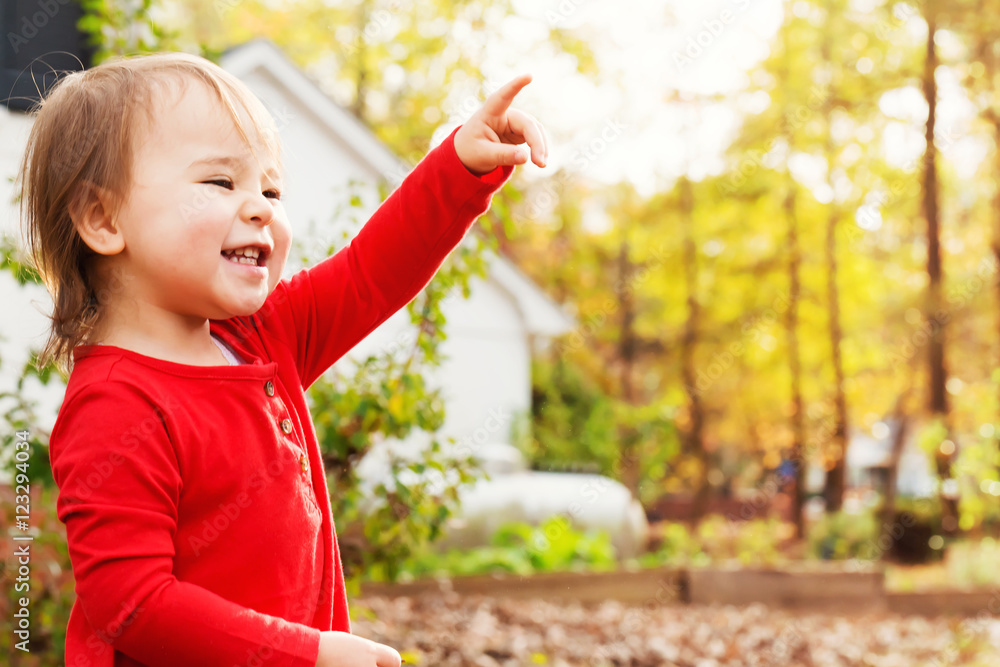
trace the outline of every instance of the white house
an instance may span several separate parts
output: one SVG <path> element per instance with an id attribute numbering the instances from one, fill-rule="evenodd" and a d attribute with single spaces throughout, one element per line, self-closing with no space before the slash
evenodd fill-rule
<path id="1" fill-rule="evenodd" d="M 530 358 L 554 337 L 570 331 L 575 321 L 505 257 L 492 255 L 486 278 L 473 280 L 470 299 L 450 298 L 445 303 L 448 337 L 443 344 L 444 364 L 430 372 L 429 382 L 443 391 L 447 419 L 438 435 L 470 446 L 496 476 L 490 481 L 484 480 L 464 495 L 472 515 L 465 514 L 465 526 L 492 526 L 501 515 L 507 520 L 540 521 L 559 511 L 574 518 L 579 525 L 607 529 L 622 555 L 632 555 L 643 545 L 647 522 L 640 506 L 622 486 L 606 478 L 529 472 L 510 445 L 513 421 L 531 408 Z M 339 248 L 357 232 L 379 202 L 378 184 L 397 185 L 413 166 L 404 164 L 350 113 L 332 101 L 272 43 L 258 39 L 226 52 L 219 63 L 249 86 L 275 117 L 280 131 L 286 175 L 283 199 L 293 228 L 293 237 L 304 242 L 303 253 L 317 261 L 317 253 L 335 242 Z M 11 388 L 31 349 L 42 344 L 50 302 L 47 292 L 36 286 L 18 287 L 8 272 L 0 272 L 0 292 L 5 312 L 0 324 L 0 387 Z M 19 224 L 12 185 L 31 122 L 30 116 L 0 108 L 0 175 L 0 196 L 10 204 L 3 215 L 3 233 L 16 233 Z M 343 372 L 367 355 L 412 345 L 416 335 L 405 310 L 387 320 L 335 367 Z M 386 474 L 386 449 L 411 452 L 429 440 L 425 433 L 401 443 L 384 443 L 364 460 L 358 472 L 372 483 Z M 41 404 L 38 427 L 50 428 L 64 389 L 57 381 L 47 388 L 32 384 L 26 391 Z M 488 535 L 459 530 L 453 536 L 459 544 L 481 541 Z M 339 217 L 350 194 L 360 195 L 363 206 Z M 292 256 L 284 273 L 287 278 L 302 266 Z M 442 140 L 450 128 L 441 128 L 434 138 Z M 510 466 L 496 465 L 507 456 Z"/>
<path id="2" fill-rule="evenodd" d="M 848 485 L 855 488 L 873 488 L 881 490 L 885 485 L 891 460 L 893 439 L 899 426 L 899 421 L 890 417 L 876 423 L 870 433 L 860 429 L 851 432 L 846 457 Z M 897 479 L 897 493 L 905 497 L 931 497 L 936 495 L 937 478 L 933 468 L 932 458 L 917 445 L 918 424 L 912 424 L 904 441 L 898 462 Z"/>

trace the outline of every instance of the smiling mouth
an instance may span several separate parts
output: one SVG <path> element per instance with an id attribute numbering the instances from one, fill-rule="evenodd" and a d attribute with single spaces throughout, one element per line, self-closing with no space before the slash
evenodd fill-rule
<path id="1" fill-rule="evenodd" d="M 251 266 L 264 267 L 267 253 L 262 248 L 251 246 L 240 248 L 221 251 L 222 256 L 234 263 L 243 264 Z"/>

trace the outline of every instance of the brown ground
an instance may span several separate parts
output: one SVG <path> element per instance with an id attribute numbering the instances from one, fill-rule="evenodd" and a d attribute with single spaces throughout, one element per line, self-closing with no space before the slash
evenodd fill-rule
<path id="1" fill-rule="evenodd" d="M 397 647 L 409 665 L 442 666 L 550 665 L 722 667 L 752 666 L 769 667 L 927 667 L 1000 665 L 1000 619 L 994 616 L 982 620 L 932 619 L 883 614 L 849 618 L 825 614 L 796 614 L 755 605 L 741 608 L 726 606 L 680 606 L 630 607 L 611 601 L 595 606 L 437 594 L 418 598 L 363 598 L 352 601 L 353 633 Z"/>

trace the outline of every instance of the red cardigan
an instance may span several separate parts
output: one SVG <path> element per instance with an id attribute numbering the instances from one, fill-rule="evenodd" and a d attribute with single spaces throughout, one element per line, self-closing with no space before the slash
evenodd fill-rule
<path id="1" fill-rule="evenodd" d="M 191 366 L 158 359 L 114 346 L 83 345 L 74 350 L 74 366 L 50 441 L 50 457 L 59 492 L 57 511 L 66 528 L 77 593 L 65 641 L 68 667 L 139 665 L 270 665 L 314 667 L 321 630 L 350 631 L 347 601 L 321 456 L 304 392 L 325 370 L 423 289 L 513 171 L 509 166 L 477 178 L 463 166 L 454 151 L 453 135 L 429 153 L 379 209 L 346 249 L 280 283 L 255 315 L 211 322 L 209 327 L 247 363 L 239 366 Z"/>

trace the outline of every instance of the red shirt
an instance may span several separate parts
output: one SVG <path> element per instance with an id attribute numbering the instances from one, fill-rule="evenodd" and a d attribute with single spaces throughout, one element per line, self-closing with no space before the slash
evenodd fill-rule
<path id="1" fill-rule="evenodd" d="M 235 366 L 191 366 L 158 359 L 114 346 L 83 345 L 74 349 L 74 366 L 50 440 L 50 457 L 59 492 L 57 511 L 66 528 L 77 593 L 68 626 L 65 663 L 70 667 L 157 665 L 270 665 L 314 667 L 321 630 L 350 631 L 346 594 L 321 456 L 304 392 L 332 364 L 423 289 L 511 173 L 510 166 L 478 178 L 464 167 L 454 151 L 453 135 L 430 152 L 379 209 L 346 249 L 280 283 L 255 315 L 211 322 L 209 327 L 247 363 Z"/>

